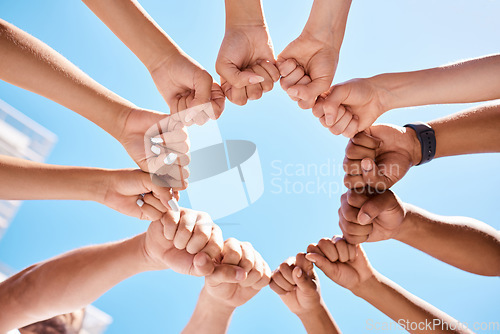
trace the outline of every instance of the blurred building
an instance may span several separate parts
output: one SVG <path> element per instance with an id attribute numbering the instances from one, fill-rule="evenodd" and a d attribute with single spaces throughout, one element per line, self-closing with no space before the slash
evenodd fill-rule
<path id="1" fill-rule="evenodd" d="M 0 154 L 12 156 L 39 162 L 44 162 L 47 158 L 57 140 L 56 135 L 51 132 L 23 114 L 2 100 L 0 100 Z M 112 317 L 91 305 L 87 307 L 83 327 L 82 334 L 102 334 L 112 321 Z M 21 201 L 12 201 L 0 200 L 0 239 L 1 239 L 20 206 Z M 4 280 L 15 272 L 6 266 L 0 263 L 0 282 Z"/>

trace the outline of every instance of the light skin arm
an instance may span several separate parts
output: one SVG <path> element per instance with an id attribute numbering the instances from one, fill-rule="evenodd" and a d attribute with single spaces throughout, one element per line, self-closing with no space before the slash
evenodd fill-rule
<path id="1" fill-rule="evenodd" d="M 219 85 L 214 82 L 210 74 L 199 64 L 185 53 L 135 0 L 82 0 L 94 13 L 141 61 L 149 71 L 159 91 L 169 106 L 172 113 L 176 113 L 187 108 L 206 104 L 210 104 L 212 108 L 204 107 L 204 116 L 194 120 L 199 126 L 210 118 L 215 119 L 219 117 L 224 107 L 224 97 Z"/>
<path id="2" fill-rule="evenodd" d="M 413 72 L 389 73 L 363 79 L 355 79 L 333 86 L 325 97 L 320 99 L 314 108 L 314 115 L 320 118 L 321 123 L 335 134 L 341 134 L 350 137 L 357 133 L 365 130 L 374 123 L 379 116 L 391 109 L 432 104 L 459 103 L 467 103 L 494 100 L 500 98 L 500 55 L 492 55 L 445 66 Z"/>
<path id="3" fill-rule="evenodd" d="M 392 191 L 388 190 L 384 193 L 371 196 L 352 190 L 343 195 L 341 199 L 341 207 L 339 211 L 340 226 L 346 239 L 351 243 L 372 242 L 390 239 L 396 239 L 422 251 L 440 260 L 463 270 L 480 275 L 493 276 L 500 276 L 500 232 L 488 225 L 475 219 L 464 217 L 453 217 L 436 215 L 409 204 L 403 203 Z"/>
<path id="4" fill-rule="evenodd" d="M 319 280 L 314 270 L 312 262 L 308 261 L 305 257 L 305 253 L 300 253 L 295 256 L 282 263 L 277 270 L 273 273 L 270 288 L 279 295 L 281 299 L 290 310 L 292 312 L 298 316 L 307 332 L 307 333 L 324 334 L 330 333 L 335 334 L 341 332 L 322 298 L 320 292 Z"/>
<path id="5" fill-rule="evenodd" d="M 395 284 L 374 270 L 368 260 L 361 246 L 353 246 L 345 242 L 344 238 L 336 237 L 332 239 L 323 239 L 317 244 L 312 244 L 308 246 L 306 258 L 311 261 L 331 279 L 336 283 L 351 291 L 356 295 L 364 299 L 396 322 L 401 324 L 401 318 L 404 324 L 413 323 L 440 321 L 442 323 L 451 324 L 452 328 L 459 327 L 456 320 Z M 455 330 L 447 330 L 446 324 L 445 327 L 437 327 L 429 329 L 423 328 L 414 329 L 410 327 L 404 328 L 411 333 L 422 334 L 431 332 L 436 333 L 471 333 L 470 331 L 459 328 Z"/>

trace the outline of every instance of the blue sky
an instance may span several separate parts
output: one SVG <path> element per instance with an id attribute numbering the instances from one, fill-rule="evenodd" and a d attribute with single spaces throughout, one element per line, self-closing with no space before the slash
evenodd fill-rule
<path id="1" fill-rule="evenodd" d="M 334 195 L 298 193 L 277 193 L 272 184 L 276 171 L 272 163 L 300 168 L 303 164 L 341 163 L 347 139 L 329 134 L 309 112 L 302 110 L 277 86 L 260 100 L 241 107 L 229 103 L 218 123 L 224 138 L 249 140 L 257 144 L 263 169 L 265 191 L 263 196 L 249 208 L 218 221 L 225 236 L 250 241 L 273 268 L 290 256 L 304 250 L 309 243 L 340 233 L 337 215 L 343 175 L 339 173 L 319 177 L 319 182 L 331 183 L 336 189 Z M 500 0 L 455 0 L 355 1 L 352 7 L 335 82 L 387 72 L 421 69 L 459 60 L 498 52 Z M 0 1 L 0 16 L 46 42 L 105 86 L 140 106 L 167 112 L 167 108 L 144 67 L 132 53 L 79 1 L 52 0 L 48 1 Z M 24 203 L 0 244 L 0 261 L 19 270 L 31 264 L 80 246 L 110 241 L 134 235 L 145 230 L 148 223 L 124 216 L 96 203 L 61 201 L 33 201 Z M 499 321 L 500 293 L 498 278 L 481 277 L 458 270 L 395 241 L 365 245 L 369 258 L 376 269 L 405 288 L 463 322 Z M 471 216 L 500 229 L 498 215 L 499 155 L 486 154 L 440 159 L 414 169 L 393 188 L 403 200 L 439 214 Z M 195 305 L 203 280 L 166 271 L 141 274 L 123 282 L 101 297 L 95 305 L 113 316 L 114 321 L 108 333 L 179 332 L 187 322 Z M 114 168 L 134 167 L 133 162 L 114 139 L 88 121 L 51 101 L 0 81 L 0 98 L 57 134 L 59 140 L 49 159 L 49 163 Z M 143 1 L 143 6 L 176 41 L 215 76 L 215 60 L 224 32 L 224 1 Z M 253 299 L 235 312 L 230 333 L 279 332 L 304 333 L 299 321 L 270 289 L 266 288 Z M 364 333 L 366 320 L 388 321 L 383 314 L 320 274 L 323 297 L 344 333 Z M 277 54 L 299 34 L 307 18 L 312 1 L 298 0 L 264 0 L 266 15 Z M 463 109 L 467 105 L 441 105 L 390 111 L 379 120 L 400 125 L 417 120 L 426 121 Z M 287 176 L 289 182 L 299 184 L 318 180 L 316 175 L 300 176 Z"/>

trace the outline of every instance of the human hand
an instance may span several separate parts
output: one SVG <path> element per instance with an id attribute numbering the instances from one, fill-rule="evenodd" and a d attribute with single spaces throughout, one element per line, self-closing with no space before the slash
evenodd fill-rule
<path id="1" fill-rule="evenodd" d="M 406 215 L 406 211 L 400 199 L 390 190 L 377 194 L 369 195 L 359 189 L 349 190 L 341 196 L 341 206 L 339 210 L 339 224 L 345 239 L 351 244 L 358 244 L 364 242 L 373 242 L 385 240 L 396 237 L 400 231 Z"/>
<path id="2" fill-rule="evenodd" d="M 175 210 L 179 208 L 177 208 L 178 193 L 173 194 L 170 188 L 160 186 L 155 184 L 152 180 L 150 174 L 139 170 L 126 169 L 122 170 L 106 170 L 98 185 L 103 187 L 102 196 L 99 202 L 121 213 L 144 220 L 156 220 L 161 218 L 168 208 Z"/>
<path id="3" fill-rule="evenodd" d="M 181 117 L 181 113 L 171 115 L 167 115 L 149 110 L 137 109 L 132 109 L 126 120 L 125 126 L 122 131 L 119 140 L 132 158 L 142 170 L 157 175 L 154 178 L 155 183 L 166 187 L 173 188 L 175 192 L 187 188 L 187 178 L 189 174 L 187 166 L 190 162 L 189 151 L 190 144 L 187 132 L 185 126 L 186 124 Z"/>
<path id="4" fill-rule="evenodd" d="M 269 284 L 271 271 L 268 265 L 250 243 L 246 242 L 241 242 L 233 238 L 229 238 L 224 242 L 224 246 L 222 250 L 222 260 L 216 267 L 213 274 L 205 277 L 205 282 L 204 291 L 217 303 L 225 305 L 226 307 L 235 308 L 245 303 L 257 294 L 261 289 Z"/>
<path id="5" fill-rule="evenodd" d="M 274 83 L 279 80 L 280 76 L 279 72 L 275 64 L 275 60 L 272 42 L 264 21 L 260 24 L 231 24 L 227 26 L 225 34 L 218 56 L 216 64 L 216 69 L 221 77 L 221 85 L 225 94 L 230 101 L 238 105 L 245 105 L 248 100 L 256 100 L 262 97 L 263 93 L 273 90 Z"/>
<path id="6" fill-rule="evenodd" d="M 282 78 L 280 82 L 281 86 L 294 101 L 298 102 L 299 107 L 303 109 L 308 109 L 314 106 L 319 95 L 327 91 L 332 83 L 338 62 L 339 54 L 339 50 L 334 47 L 332 43 L 327 42 L 317 39 L 311 33 L 303 32 L 298 38 L 293 41 L 282 51 L 277 60 L 278 67 Z"/>
<path id="7" fill-rule="evenodd" d="M 305 253 L 298 253 L 296 256 L 288 259 L 280 265 L 278 269 L 274 271 L 271 279 L 270 288 L 279 295 L 281 299 L 290 310 L 292 312 L 297 315 L 312 312 L 322 307 L 322 299 L 320 293 L 320 289 L 319 280 L 314 270 L 312 262 L 306 259 Z"/>
<path id="8" fill-rule="evenodd" d="M 359 133 L 350 140 L 346 148 L 346 154 L 343 165 L 346 175 L 344 179 L 345 186 L 350 189 L 361 188 L 368 186 L 377 191 L 384 191 L 388 189 L 402 178 L 412 166 L 416 165 L 420 162 L 421 158 L 420 144 L 414 131 L 406 127 L 379 124 L 372 126 L 364 132 Z"/>
<path id="9" fill-rule="evenodd" d="M 328 128 L 333 134 L 337 135 L 342 134 L 350 139 L 356 134 L 365 130 L 371 126 L 382 114 L 390 109 L 387 102 L 390 92 L 378 85 L 374 79 L 370 78 L 364 79 L 355 79 L 332 86 L 327 92 L 319 97 L 313 108 L 313 114 L 320 119 L 321 124 Z"/>
<path id="10" fill-rule="evenodd" d="M 222 233 L 219 227 L 213 223 L 208 214 L 188 209 L 181 208 L 180 215 L 168 210 L 160 220 L 153 221 L 150 225 L 146 234 L 144 252 L 147 260 L 154 269 L 171 269 L 179 273 L 197 276 L 203 276 L 211 274 L 215 268 L 215 264 L 220 262 L 223 243 Z"/>
<path id="11" fill-rule="evenodd" d="M 158 62 L 158 64 L 151 66 L 151 75 L 158 89 L 170 108 L 171 114 L 175 114 L 190 108 L 200 107 L 202 112 L 198 117 L 194 118 L 194 122 L 200 126 L 210 119 L 218 119 L 223 111 L 225 102 L 225 97 L 220 86 L 216 83 L 208 72 L 200 65 L 186 54 L 181 51 L 177 51 Z"/>
<path id="12" fill-rule="evenodd" d="M 310 244 L 307 249 L 306 259 L 312 262 L 321 270 L 333 281 L 341 286 L 354 292 L 363 285 L 364 282 L 373 277 L 375 272 L 368 261 L 366 255 L 360 245 L 355 246 L 346 242 L 347 241 L 338 235 L 331 239 L 323 238 L 316 244 Z"/>

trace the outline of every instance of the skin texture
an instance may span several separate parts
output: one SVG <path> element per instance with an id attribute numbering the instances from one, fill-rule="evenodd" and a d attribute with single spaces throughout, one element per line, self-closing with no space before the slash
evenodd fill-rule
<path id="1" fill-rule="evenodd" d="M 245 105 L 247 101 L 260 99 L 264 93 L 272 90 L 274 83 L 279 80 L 280 74 L 276 66 L 273 46 L 265 20 L 261 0 L 225 0 L 226 12 L 226 26 L 225 35 L 220 48 L 216 63 L 216 69 L 221 77 L 221 85 L 224 93 L 230 101 L 238 105 Z"/>
<path id="2" fill-rule="evenodd" d="M 472 273 L 489 276 L 500 276 L 500 233 L 489 225 L 471 218 L 459 217 L 440 216 L 403 202 L 390 189 L 381 194 L 368 195 L 358 190 L 350 190 L 342 196 L 339 212 L 339 224 L 344 236 L 349 243 L 354 244 L 394 239 L 407 244 L 453 266 Z"/>
<path id="3" fill-rule="evenodd" d="M 127 240 L 81 248 L 34 265 L 9 278 L 0 284 L 0 331 L 5 332 L 11 329 L 20 327 L 79 309 L 91 303 L 108 290 L 126 278 L 145 271 L 171 269 L 179 273 L 200 276 L 208 275 L 214 272 L 216 262 L 220 261 L 222 248 L 222 235 L 219 229 L 206 214 L 182 208 L 179 218 L 168 212 L 162 217 L 161 221 L 153 221 L 146 232 Z M 164 226 L 175 226 L 176 228 L 169 238 L 165 237 Z"/>
<path id="4" fill-rule="evenodd" d="M 224 96 L 220 87 L 203 67 L 185 53 L 149 15 L 137 1 L 127 0 L 112 0 L 108 1 L 90 0 L 84 0 L 84 2 L 94 13 L 141 61 L 148 69 L 160 93 L 167 103 L 172 113 L 176 113 L 192 107 L 209 104 L 194 121 L 200 125 L 211 119 L 219 118 L 224 108 Z"/>
<path id="5" fill-rule="evenodd" d="M 481 102 L 500 98 L 500 55 L 493 55 L 420 71 L 381 74 L 370 78 L 355 79 L 332 86 L 328 92 L 320 97 L 313 110 L 314 115 L 319 118 L 323 126 L 328 127 L 333 134 L 342 134 L 347 137 L 352 138 L 356 133 L 364 131 L 372 125 L 379 116 L 391 109 L 433 104 L 460 103 Z"/>
<path id="6" fill-rule="evenodd" d="M 232 314 L 237 307 L 244 304 L 258 293 L 261 289 L 269 284 L 271 274 L 271 270 L 260 254 L 247 242 L 241 242 L 233 238 L 229 238 L 224 243 L 221 261 L 215 268 L 214 272 L 210 275 L 205 277 L 205 284 L 201 292 L 197 305 L 191 318 L 182 333 L 225 333 L 229 326 Z"/>
<path id="7" fill-rule="evenodd" d="M 95 168 L 51 165 L 29 161 L 17 158 L 0 155 L 0 177 L 3 181 L 0 185 L 0 198 L 7 200 L 88 200 L 98 202 L 124 214 L 144 220 L 153 220 L 160 219 L 168 206 L 168 201 L 172 199 L 173 195 L 170 188 L 161 187 L 153 182 L 151 176 L 143 171 L 130 169 L 114 170 Z M 140 208 L 136 203 L 143 193 L 145 204 Z"/>
<path id="8" fill-rule="evenodd" d="M 431 322 L 435 319 L 453 325 L 457 323 L 453 318 L 410 293 L 377 272 L 373 269 L 360 245 L 352 246 L 339 236 L 332 239 L 323 239 L 317 244 L 312 244 L 308 246 L 306 258 L 313 263 L 333 281 L 371 304 L 396 322 L 403 318 L 404 323 L 409 322 Z M 473 333 L 464 329 L 451 330 L 439 326 L 428 330 L 406 328 L 411 333 Z"/>
<path id="9" fill-rule="evenodd" d="M 167 115 L 154 111 L 139 108 L 96 82 L 58 53 L 42 42 L 4 20 L 0 20 L 0 79 L 48 98 L 72 110 L 96 124 L 119 141 L 142 170 L 166 175 L 166 182 L 172 187 L 180 190 L 186 187 L 185 178 L 189 175 L 186 166 L 189 162 L 187 155 L 189 151 L 189 143 L 184 127 L 193 124 L 199 117 L 203 118 L 207 109 L 214 110 L 216 108 L 190 108 L 190 121 L 186 120 L 188 110 L 174 115 Z M 158 155 L 151 153 L 151 138 L 168 133 L 167 139 L 159 147 L 160 151 Z M 163 160 L 168 153 L 175 153 L 179 158 L 168 168 L 159 169 L 159 166 L 165 166 Z M 184 103 L 190 98 L 186 95 Z"/>
<path id="10" fill-rule="evenodd" d="M 300 253 L 293 257 L 288 259 L 284 262 L 274 271 L 270 285 L 271 289 L 279 295 L 281 299 L 290 310 L 299 317 L 304 327 L 308 333 L 340 333 L 339 329 L 321 297 L 320 290 L 319 280 L 314 270 L 312 262 L 305 258 L 306 253 Z"/>
<path id="11" fill-rule="evenodd" d="M 344 160 L 344 169 L 346 173 L 344 183 L 348 189 L 361 188 L 367 186 L 382 191 L 391 187 L 397 182 L 402 179 L 411 167 L 421 163 L 421 145 L 417 138 L 416 133 L 410 128 L 382 124 L 372 126 L 363 132 L 359 133 L 350 140 L 346 149 L 346 156 Z M 435 131 L 436 141 L 436 153 L 435 158 L 467 154 L 500 152 L 500 133 L 498 129 L 500 125 L 500 105 L 497 101 L 475 107 L 432 121 L 428 123 Z"/>
<path id="12" fill-rule="evenodd" d="M 319 95 L 327 91 L 332 83 L 338 62 L 339 54 L 343 39 L 351 1 L 347 0 L 332 1 L 328 0 L 315 0 L 313 4 L 309 18 L 300 36 L 289 44 L 278 56 L 277 63 L 281 76 L 280 84 L 292 100 L 296 101 L 301 109 L 309 109 L 313 107 Z"/>

